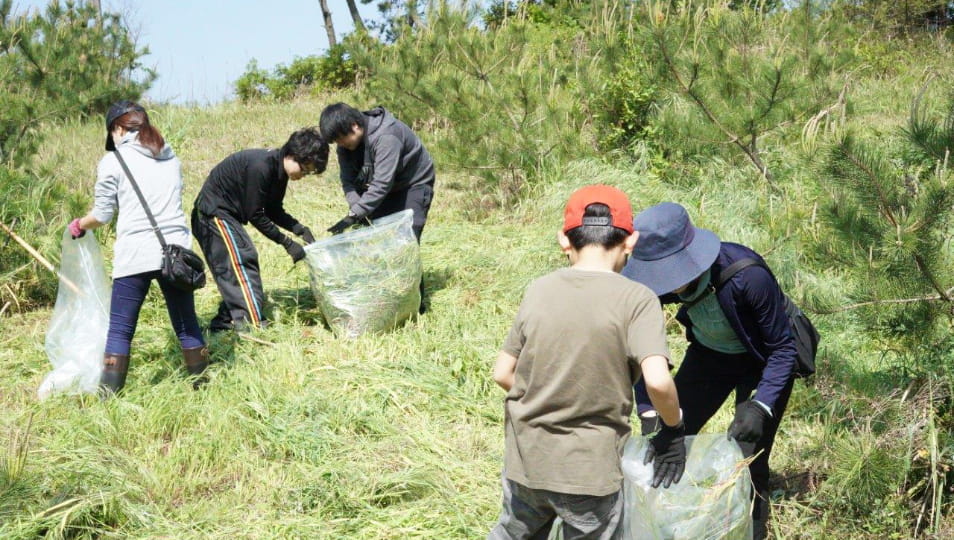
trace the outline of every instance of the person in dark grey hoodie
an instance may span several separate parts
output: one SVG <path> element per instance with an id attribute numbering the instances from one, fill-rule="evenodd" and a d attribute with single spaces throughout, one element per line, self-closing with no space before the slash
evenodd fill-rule
<path id="1" fill-rule="evenodd" d="M 325 108 L 321 113 L 319 127 L 322 136 L 325 140 L 336 143 L 342 188 L 349 207 L 349 214 L 327 230 L 335 235 L 353 226 L 406 209 L 413 209 L 413 230 L 419 242 L 426 221 L 432 198 L 435 178 L 434 166 L 430 156 L 418 137 L 410 128 L 382 107 L 362 112 L 344 103 L 336 103 Z"/>

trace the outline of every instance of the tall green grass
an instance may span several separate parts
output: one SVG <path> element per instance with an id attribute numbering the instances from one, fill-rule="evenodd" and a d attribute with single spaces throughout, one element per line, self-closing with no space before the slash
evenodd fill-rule
<path id="1" fill-rule="evenodd" d="M 763 252 L 789 294 L 805 303 L 838 304 L 843 276 L 837 268 L 805 265 L 806 242 L 824 233 L 811 212 L 818 191 L 811 168 L 812 155 L 797 147 L 800 125 L 777 136 L 786 144 L 773 157 L 788 180 L 780 193 L 771 192 L 745 167 L 717 157 L 662 172 L 651 148 L 638 144 L 626 152 L 545 165 L 523 199 L 506 207 L 481 204 L 474 178 L 442 165 L 441 139 L 428 129 L 420 132 L 439 165 L 436 195 L 421 248 L 431 310 L 391 333 L 339 341 L 320 321 L 304 267 L 293 267 L 285 252 L 256 233 L 272 326 L 253 336 L 267 343 L 215 336 L 209 385 L 195 393 L 184 377 L 179 352 L 158 291 L 152 290 L 140 317 L 126 394 L 105 403 L 91 397 L 60 397 L 39 403 L 34 394 L 49 366 L 42 349 L 49 308 L 7 313 L 0 321 L 0 435 L 0 505 L 0 538 L 483 538 L 498 516 L 502 446 L 502 393 L 490 380 L 490 368 L 529 280 L 565 264 L 555 241 L 567 195 L 580 185 L 601 182 L 624 188 L 638 209 L 669 199 L 686 205 L 696 224 Z M 797 384 L 774 451 L 773 531 L 777 538 L 942 538 L 951 531 L 952 444 L 949 382 L 906 381 L 897 359 L 864 334 L 852 311 L 814 318 L 824 337 L 816 379 Z M 153 107 L 149 112 L 184 161 L 186 211 L 209 169 L 230 153 L 247 147 L 280 145 L 294 128 L 315 124 L 323 104 L 353 97 L 335 95 L 277 104 L 225 104 L 209 108 Z M 90 199 L 103 136 L 99 121 L 55 126 L 36 160 L 56 171 L 52 197 Z M 290 184 L 286 208 L 316 232 L 328 227 L 346 211 L 334 166 L 324 176 Z M 854 88 L 862 123 L 897 125 L 907 112 L 907 99 L 893 98 L 884 85 L 865 79 Z M 212 317 L 219 298 L 212 286 L 196 293 L 201 319 Z M 685 345 L 678 324 L 669 320 L 673 357 L 678 362 Z M 724 407 L 705 429 L 725 430 L 732 412 Z M 107 227 L 99 237 L 111 257 L 111 232 Z M 46 254 L 56 256 L 56 242 L 44 244 Z M 907 70 L 901 81 L 917 79 Z"/>

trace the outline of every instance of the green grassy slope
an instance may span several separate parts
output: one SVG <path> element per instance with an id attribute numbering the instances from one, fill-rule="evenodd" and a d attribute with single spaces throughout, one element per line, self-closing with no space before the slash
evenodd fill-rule
<path id="1" fill-rule="evenodd" d="M 254 335 L 274 345 L 230 338 L 212 340 L 211 384 L 195 393 L 183 378 L 178 349 L 157 290 L 152 290 L 139 321 L 126 394 L 104 403 L 94 398 L 62 397 L 38 403 L 35 391 L 49 367 L 42 346 L 49 309 L 0 318 L 0 435 L 0 485 L 0 538 L 66 537 L 71 538 L 481 538 L 497 518 L 502 447 L 502 393 L 490 380 L 491 366 L 529 280 L 563 264 L 555 239 L 566 197 L 577 186 L 600 181 L 626 189 L 638 209 L 666 199 L 685 203 L 698 224 L 764 252 L 789 285 L 797 280 L 795 243 L 785 242 L 785 220 L 765 209 L 786 206 L 754 186 L 742 190 L 719 174 L 703 175 L 682 187 L 661 182 L 637 162 L 578 161 L 548 173 L 548 182 L 515 208 L 476 208 L 471 180 L 441 166 L 430 219 L 423 235 L 422 256 L 432 307 L 427 314 L 391 333 L 345 341 L 336 339 L 319 321 L 304 265 L 293 268 L 284 250 L 252 231 L 259 252 L 273 326 Z M 818 380 L 810 387 L 799 382 L 772 461 L 779 478 L 774 529 L 781 538 L 883 537 L 858 519 L 829 515 L 811 504 L 835 451 L 827 423 L 851 410 L 866 413 L 877 404 L 843 401 L 844 380 L 866 376 L 879 362 L 857 339 L 849 313 L 818 320 L 827 341 Z M 209 168 L 230 153 L 245 147 L 280 145 L 294 128 L 315 123 L 323 101 L 303 100 L 288 104 L 228 104 L 206 109 L 162 108 L 151 113 L 184 161 L 186 210 Z M 41 156 L 57 166 L 58 178 L 90 194 L 103 139 L 99 120 L 87 124 L 63 126 Z M 317 232 L 332 224 L 345 212 L 334 164 L 325 175 L 290 185 L 285 208 Z M 208 321 L 219 298 L 212 285 L 196 293 L 200 319 Z M 707 429 L 724 431 L 730 414 L 723 409 Z M 685 343 L 672 323 L 674 358 L 679 359 Z M 820 288 L 837 286 L 837 277 L 822 275 Z M 440 141 L 425 137 L 427 145 L 439 149 Z M 111 256 L 109 229 L 103 237 Z"/>

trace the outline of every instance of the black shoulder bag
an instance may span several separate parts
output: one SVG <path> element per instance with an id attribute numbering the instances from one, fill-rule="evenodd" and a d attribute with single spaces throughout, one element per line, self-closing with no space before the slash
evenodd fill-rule
<path id="1" fill-rule="evenodd" d="M 805 378 L 810 376 L 816 372 L 815 362 L 820 336 L 816 329 L 810 320 L 804 313 L 788 296 L 783 294 L 784 300 L 784 309 L 790 320 L 790 325 L 797 351 L 797 359 L 795 371 L 795 378 Z M 714 289 L 718 290 L 736 274 L 743 269 L 752 266 L 761 266 L 771 273 L 770 269 L 763 263 L 751 258 L 744 258 L 736 261 L 722 270 L 714 284 Z"/>
<path id="2" fill-rule="evenodd" d="M 131 184 L 146 214 L 162 248 L 163 257 L 161 265 L 161 278 L 178 289 L 190 292 L 205 286 L 206 280 L 204 264 L 201 258 L 192 250 L 175 244 L 167 244 L 153 215 L 150 210 L 142 193 L 126 163 L 117 148 L 114 152 L 127 178 Z"/>

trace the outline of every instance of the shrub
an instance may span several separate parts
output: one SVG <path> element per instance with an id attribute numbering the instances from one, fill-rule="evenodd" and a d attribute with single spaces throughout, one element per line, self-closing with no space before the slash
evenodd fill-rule
<path id="1" fill-rule="evenodd" d="M 354 64 L 349 58 L 343 45 L 339 44 L 330 48 L 326 54 L 319 56 L 309 56 L 296 58 L 287 66 L 279 64 L 271 74 L 266 70 L 259 67 L 256 60 L 250 60 L 245 72 L 235 83 L 236 94 L 244 102 L 263 99 L 271 99 L 281 101 L 290 99 L 301 93 L 309 90 L 316 92 L 343 88 L 351 86 L 355 83 L 356 71 Z"/>

